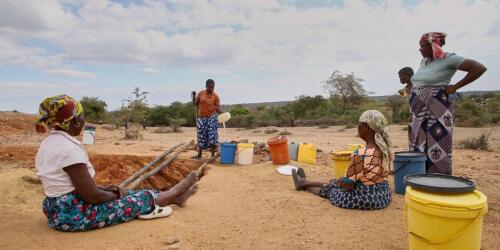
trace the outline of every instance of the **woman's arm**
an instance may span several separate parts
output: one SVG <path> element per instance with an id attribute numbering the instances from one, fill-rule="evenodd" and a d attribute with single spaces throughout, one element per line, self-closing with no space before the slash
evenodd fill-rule
<path id="1" fill-rule="evenodd" d="M 459 70 L 468 72 L 464 78 L 455 84 L 446 86 L 445 89 L 446 93 L 449 94 L 456 92 L 459 89 L 465 86 L 479 78 L 487 69 L 485 66 L 478 62 L 470 59 L 466 59 L 459 67 Z"/>
<path id="2" fill-rule="evenodd" d="M 88 172 L 86 164 L 79 163 L 63 168 L 63 169 L 69 176 L 78 193 L 80 194 L 84 201 L 90 204 L 98 204 L 118 198 L 119 196 L 118 194 L 110 191 L 105 191 L 98 188 L 93 179 Z"/>

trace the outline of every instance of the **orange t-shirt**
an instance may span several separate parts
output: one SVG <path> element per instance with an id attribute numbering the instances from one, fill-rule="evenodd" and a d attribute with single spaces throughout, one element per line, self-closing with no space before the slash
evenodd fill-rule
<path id="1" fill-rule="evenodd" d="M 198 94 L 199 103 L 198 104 L 198 116 L 201 117 L 209 117 L 213 115 L 220 106 L 220 100 L 217 94 L 213 93 L 209 95 L 205 89 Z"/>

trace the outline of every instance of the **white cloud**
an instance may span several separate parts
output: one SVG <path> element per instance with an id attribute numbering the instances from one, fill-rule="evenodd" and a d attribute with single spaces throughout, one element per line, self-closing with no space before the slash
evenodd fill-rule
<path id="1" fill-rule="evenodd" d="M 77 70 L 70 69 L 66 69 L 60 68 L 62 69 L 51 69 L 43 70 L 43 72 L 52 75 L 56 75 L 68 77 L 81 78 L 95 78 L 96 76 L 95 74 L 88 72 L 81 71 Z"/>
<path id="2" fill-rule="evenodd" d="M 136 65 L 148 74 L 180 65 L 201 72 L 229 75 L 238 71 L 251 71 L 258 74 L 275 76 L 267 83 L 287 81 L 289 94 L 298 89 L 304 90 L 306 94 L 322 92 L 318 80 L 327 78 L 333 70 L 352 71 L 366 80 L 365 85 L 380 94 L 389 94 L 399 88 L 396 77 L 397 70 L 404 66 L 417 67 L 420 58 L 417 50 L 419 36 L 426 31 L 445 31 L 450 35 L 445 49 L 475 59 L 486 64 L 490 69 L 499 67 L 500 1 L 483 1 L 425 0 L 409 9 L 403 6 L 402 1 L 392 0 L 382 1 L 377 5 L 359 1 L 344 1 L 344 7 L 331 6 L 300 8 L 282 1 L 267 0 L 255 1 L 216 1 L 174 0 L 168 1 L 146 0 L 142 4 L 133 1 L 126 5 L 104 0 L 81 1 L 77 0 L 51 1 L 38 2 L 11 0 L 0 9 L 0 49 L 8 53 L 0 53 L 0 63 L 9 64 L 33 65 L 47 73 L 62 72 L 56 68 L 73 69 L 72 63 Z M 23 40 L 38 39 L 58 48 L 58 52 L 50 52 L 35 45 L 20 45 Z M 500 74 L 489 72 L 481 81 L 497 82 Z M 79 72 L 75 69 L 72 73 L 65 71 L 66 75 L 90 77 L 93 73 Z M 304 81 L 315 86 L 303 87 Z"/>
<path id="3" fill-rule="evenodd" d="M 143 67 L 141 70 L 147 73 L 158 73 L 162 71 L 159 69 L 148 67 Z"/>

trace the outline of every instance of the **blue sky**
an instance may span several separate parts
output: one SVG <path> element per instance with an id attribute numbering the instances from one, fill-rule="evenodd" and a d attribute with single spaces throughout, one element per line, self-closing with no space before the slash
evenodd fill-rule
<path id="1" fill-rule="evenodd" d="M 216 89 L 223 103 L 234 103 L 291 100 L 302 94 L 310 95 L 323 94 L 322 83 L 333 71 L 352 72 L 364 80 L 364 87 L 378 95 L 393 94 L 400 88 L 396 72 L 404 66 L 419 67 L 418 41 L 421 34 L 430 31 L 445 31 L 448 35 L 445 50 L 479 61 L 490 69 L 484 76 L 463 90 L 498 90 L 500 57 L 500 1 L 411 0 L 343 1 L 256 0 L 250 1 L 145 0 L 121 1 L 91 0 L 48 0 L 42 1 L 6 0 L 1 3 L 0 16 L 0 110 L 16 110 L 36 114 L 39 102 L 46 96 L 64 93 L 77 98 L 84 96 L 96 96 L 106 101 L 111 109 L 117 109 L 135 85 L 148 92 L 150 105 L 166 105 L 174 101 L 188 101 L 192 90 L 202 90 L 206 79 L 213 78 L 216 82 Z M 458 81 L 465 74 L 457 73 L 452 82 Z"/>

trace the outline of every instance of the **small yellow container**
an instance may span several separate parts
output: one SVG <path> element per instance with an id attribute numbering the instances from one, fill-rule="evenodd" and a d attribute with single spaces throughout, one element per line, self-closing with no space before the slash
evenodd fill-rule
<path id="1" fill-rule="evenodd" d="M 299 150 L 297 160 L 300 162 L 308 164 L 316 164 L 317 147 L 313 144 L 301 143 L 299 146 Z"/>
<path id="2" fill-rule="evenodd" d="M 481 245 L 482 224 L 484 215 L 488 212 L 486 195 L 476 190 L 476 191 L 460 194 L 451 194 L 435 193 L 414 189 L 407 185 L 405 197 L 404 221 L 407 222 L 407 227 L 409 235 L 409 250 L 458 250 L 462 249 L 473 250 L 479 250 Z"/>
<path id="3" fill-rule="evenodd" d="M 363 147 L 365 146 L 362 144 L 348 144 L 347 146 L 347 150 L 351 150 L 354 151 Z"/>
<path id="4" fill-rule="evenodd" d="M 334 175 L 337 179 L 344 176 L 349 164 L 351 156 L 352 156 L 353 152 L 353 150 L 339 150 L 334 152 L 333 153 L 333 173 Z"/>

